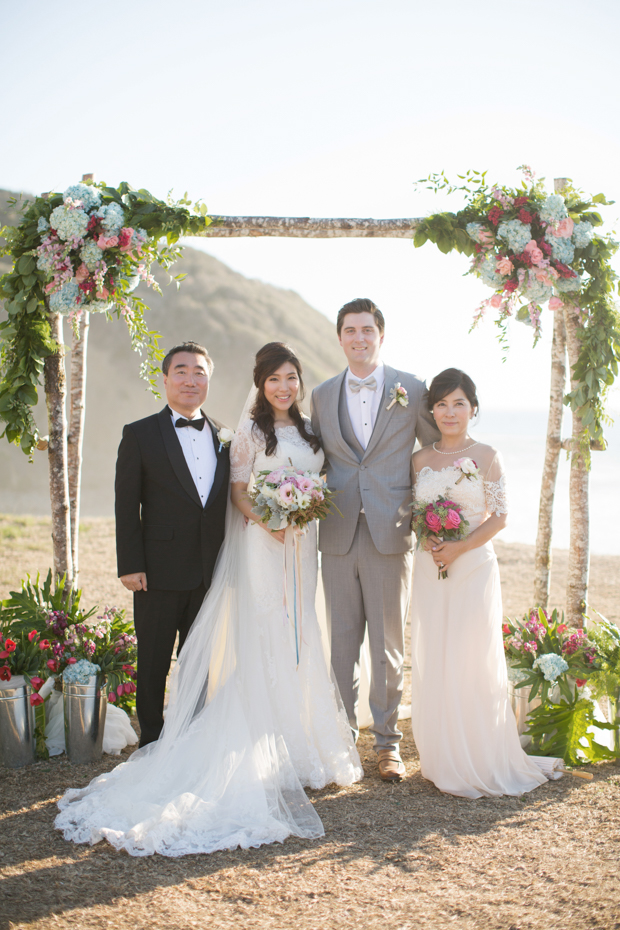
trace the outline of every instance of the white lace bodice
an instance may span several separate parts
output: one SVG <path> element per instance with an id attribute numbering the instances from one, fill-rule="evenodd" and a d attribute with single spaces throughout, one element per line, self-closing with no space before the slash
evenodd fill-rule
<path id="1" fill-rule="evenodd" d="M 273 470 L 281 466 L 292 463 L 294 467 L 305 471 L 320 472 L 324 458 L 323 451 L 314 452 L 312 448 L 300 435 L 296 426 L 285 426 L 276 429 L 278 442 L 275 454 L 268 457 L 265 453 L 265 441 L 258 429 L 254 429 L 254 422 L 249 418 L 238 429 L 232 441 L 230 450 L 231 482 L 249 482 L 252 474 L 256 474 L 265 469 Z M 306 419 L 306 427 L 311 431 L 310 422 Z"/>
<path id="2" fill-rule="evenodd" d="M 465 477 L 457 485 L 457 481 L 462 474 L 461 470 L 455 465 L 450 465 L 437 471 L 427 466 L 423 467 L 415 477 L 414 496 L 416 501 L 427 503 L 437 500 L 439 496 L 448 497 L 460 505 L 468 522 L 470 532 L 478 526 L 492 513 L 500 514 L 508 512 L 507 494 L 504 474 L 499 466 L 494 471 L 489 470 L 486 477 L 480 476 L 471 480 Z M 497 480 L 490 480 L 491 473 Z"/>

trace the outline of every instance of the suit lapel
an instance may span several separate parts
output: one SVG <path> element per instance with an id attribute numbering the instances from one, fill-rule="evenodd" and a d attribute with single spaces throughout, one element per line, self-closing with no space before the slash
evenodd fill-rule
<path id="1" fill-rule="evenodd" d="M 227 464 L 229 453 L 228 449 L 222 447 L 220 452 L 220 444 L 217 436 L 218 430 L 215 424 L 211 421 L 209 417 L 206 417 L 206 421 L 210 428 L 212 434 L 216 456 L 217 463 L 213 483 L 208 498 L 205 504 L 205 509 L 209 507 L 219 492 L 226 474 Z"/>
<path id="2" fill-rule="evenodd" d="M 176 476 L 183 488 L 193 501 L 202 509 L 202 503 L 188 467 L 168 407 L 165 407 L 159 414 L 159 423 L 166 451 Z"/>
<path id="3" fill-rule="evenodd" d="M 383 396 L 377 416 L 372 434 L 364 455 L 365 458 L 372 453 L 380 440 L 398 405 L 396 403 L 388 412 L 387 408 L 389 404 L 389 392 L 398 378 L 398 371 L 386 365 L 384 367 L 384 374 L 385 378 Z"/>
<path id="4" fill-rule="evenodd" d="M 333 424 L 334 428 L 335 437 L 342 451 L 348 454 L 352 461 L 358 464 L 359 460 L 354 451 L 345 440 L 341 431 L 339 415 L 339 405 L 341 392 L 348 369 L 347 367 L 334 383 L 328 405 L 329 421 Z"/>

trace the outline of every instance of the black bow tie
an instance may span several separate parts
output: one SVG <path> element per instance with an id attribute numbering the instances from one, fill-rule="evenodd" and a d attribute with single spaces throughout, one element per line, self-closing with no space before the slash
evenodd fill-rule
<path id="1" fill-rule="evenodd" d="M 189 420 L 181 417 L 176 420 L 175 425 L 176 429 L 190 426 L 199 431 L 202 431 L 205 423 L 205 417 L 197 418 Z"/>

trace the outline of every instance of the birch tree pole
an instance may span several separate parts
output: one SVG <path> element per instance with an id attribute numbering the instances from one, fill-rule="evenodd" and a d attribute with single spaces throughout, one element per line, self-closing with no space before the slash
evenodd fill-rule
<path id="1" fill-rule="evenodd" d="M 535 556 L 534 604 L 547 609 L 549 600 L 552 553 L 552 532 L 553 510 L 559 461 L 562 445 L 561 429 L 562 425 L 563 401 L 566 383 L 566 337 L 564 317 L 561 309 L 554 312 L 554 322 L 551 357 L 551 375 L 550 398 L 545 456 L 541 486 Z M 555 193 L 562 194 L 566 184 L 566 179 L 558 178 L 554 180 Z"/>
<path id="2" fill-rule="evenodd" d="M 44 368 L 44 380 L 49 429 L 48 453 L 54 569 L 54 575 L 57 580 L 65 575 L 67 587 L 73 583 L 73 568 L 71 542 L 71 529 L 69 495 L 67 449 L 67 425 L 65 407 L 66 389 L 65 351 L 63 341 L 62 316 L 58 313 L 50 313 L 51 336 L 58 346 L 56 352 L 45 359 Z"/>
<path id="3" fill-rule="evenodd" d="M 69 425 L 67 441 L 68 488 L 70 511 L 70 534 L 73 571 L 73 584 L 77 588 L 79 573 L 79 553 L 78 549 L 81 488 L 82 459 L 85 416 L 85 399 L 87 366 L 86 362 L 89 326 L 89 312 L 85 310 L 79 322 L 77 331 L 73 335 L 70 374 L 70 404 Z"/>
<path id="4" fill-rule="evenodd" d="M 566 616 L 568 624 L 581 627 L 584 621 L 584 615 L 587 605 L 587 596 L 589 573 L 589 465 L 584 454 L 584 439 L 585 429 L 580 417 L 573 410 L 572 417 L 572 425 L 570 483 L 570 533 L 568 574 L 566 596 Z M 571 389 L 575 390 L 578 385 L 573 373 L 579 357 L 580 345 L 578 334 L 578 309 L 567 301 L 564 307 L 564 320 L 570 372 Z"/>
<path id="5" fill-rule="evenodd" d="M 73 584 L 77 588 L 79 576 L 79 528 L 84 427 L 85 423 L 85 405 L 87 366 L 87 353 L 89 326 L 89 312 L 85 309 L 73 333 L 71 356 L 70 379 L 70 401 L 69 424 L 67 439 L 68 481 L 70 512 L 70 533 L 73 570 Z M 81 177 L 83 183 L 89 180 L 95 181 L 95 174 L 85 174 Z"/>

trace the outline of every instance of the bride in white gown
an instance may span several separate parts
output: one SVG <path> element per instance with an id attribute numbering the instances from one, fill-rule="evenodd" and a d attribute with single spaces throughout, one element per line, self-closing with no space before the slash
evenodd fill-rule
<path id="1" fill-rule="evenodd" d="M 281 343 L 271 343 L 259 351 L 254 376 L 257 393 L 251 417 L 242 422 L 231 444 L 231 496 L 235 506 L 229 505 L 225 540 L 210 589 L 175 666 L 164 727 L 160 739 L 135 752 L 126 763 L 93 780 L 86 789 L 69 789 L 60 801 L 56 825 L 69 841 L 95 843 L 103 839 L 135 856 L 154 854 L 177 856 L 281 841 L 291 834 L 312 839 L 324 834 L 322 823 L 302 788 L 320 788 L 332 782 L 346 786 L 364 777 L 344 710 L 326 664 L 314 604 L 317 575 L 316 525 L 302 538 L 303 637 L 298 668 L 294 635 L 284 604 L 284 531 L 273 533 L 251 519 L 251 503 L 245 493 L 253 473 L 289 464 L 304 470 L 320 471 L 324 455 L 296 404 L 302 389 L 300 364 L 292 351 Z"/>
<path id="2" fill-rule="evenodd" d="M 533 760 L 523 752 L 507 691 L 507 677 L 502 635 L 502 606 L 499 571 L 491 540 L 505 525 L 507 509 L 504 474 L 499 456 L 492 447 L 473 441 L 466 431 L 478 406 L 475 385 L 463 371 L 449 368 L 436 377 L 430 385 L 428 402 L 442 436 L 441 441 L 416 452 L 413 457 L 415 502 L 431 503 L 441 496 L 460 505 L 469 524 L 465 540 L 428 543 L 428 550 L 416 554 L 412 594 L 412 730 L 420 756 L 422 775 L 446 793 L 467 797 L 518 795 L 536 788 L 547 780 Z M 466 456 L 475 462 L 478 471 L 468 478 L 457 463 Z M 439 580 L 437 572 L 442 565 L 448 569 L 448 578 Z"/>

